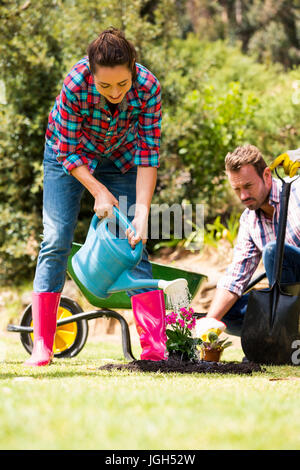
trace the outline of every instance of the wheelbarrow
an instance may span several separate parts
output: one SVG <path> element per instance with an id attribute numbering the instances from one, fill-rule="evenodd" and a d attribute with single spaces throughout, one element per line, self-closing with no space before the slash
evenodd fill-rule
<path id="1" fill-rule="evenodd" d="M 130 360 L 136 359 L 132 353 L 130 333 L 128 324 L 126 320 L 117 310 L 131 310 L 131 302 L 130 298 L 125 291 L 112 293 L 108 298 L 100 298 L 93 294 L 80 282 L 75 273 L 72 264 L 72 258 L 83 245 L 73 242 L 70 255 L 68 259 L 68 265 L 67 272 L 69 276 L 75 283 L 86 299 L 93 306 L 97 309 L 84 312 L 81 306 L 73 300 L 65 296 L 61 296 L 57 319 L 57 328 L 54 343 L 54 357 L 59 358 L 71 358 L 76 356 L 83 348 L 87 340 L 89 331 L 88 324 L 88 320 L 104 317 L 107 318 L 113 318 L 119 321 L 121 327 L 122 347 L 125 359 Z M 207 277 L 202 274 L 173 267 L 153 262 L 151 262 L 153 275 L 154 279 L 164 279 L 169 282 L 179 278 L 186 279 L 192 300 L 197 293 L 201 284 Z M 19 325 L 8 325 L 7 330 L 11 332 L 16 332 L 20 333 L 20 339 L 23 346 L 30 355 L 33 348 L 33 333 L 31 303 L 29 304 L 24 311 Z"/>

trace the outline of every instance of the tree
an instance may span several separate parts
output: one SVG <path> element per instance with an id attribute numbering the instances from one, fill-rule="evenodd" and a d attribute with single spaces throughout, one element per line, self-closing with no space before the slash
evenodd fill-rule
<path id="1" fill-rule="evenodd" d="M 238 25 L 254 24 L 256 32 L 245 43 L 249 52 L 259 31 L 258 22 L 264 19 L 251 17 L 257 6 L 263 3 L 259 0 L 248 2 L 232 0 L 231 2 L 192 0 L 199 9 L 194 11 L 193 24 L 199 35 L 189 34 L 190 22 L 185 1 L 175 0 L 75 0 L 7 0 L 0 2 L 0 83 L 5 84 L 5 99 L 0 107 L 0 282 L 6 282 L 32 278 L 42 231 L 42 167 L 44 139 L 48 115 L 61 88 L 63 79 L 70 69 L 86 52 L 87 45 L 103 30 L 110 26 L 122 28 L 138 49 L 139 61 L 157 76 L 162 86 L 163 110 L 161 164 L 154 202 L 208 202 L 212 218 L 224 207 L 225 188 L 223 174 L 223 161 L 225 154 L 235 146 L 246 141 L 257 144 L 268 157 L 296 145 L 299 126 L 299 108 L 292 99 L 293 84 L 299 78 L 299 68 L 284 74 L 282 66 L 258 64 L 254 55 L 244 55 L 237 45 L 228 45 L 228 41 L 219 41 L 218 37 L 228 38 L 229 31 L 238 37 Z M 86 192 L 75 236 L 76 241 L 83 242 L 92 216 L 92 198 Z M 293 25 L 295 8 L 291 5 L 290 41 L 294 41 Z M 198 39 L 206 24 L 206 35 L 215 40 Z M 269 0 L 266 5 L 283 5 L 283 0 Z M 285 32 L 283 19 L 280 24 Z"/>
<path id="2" fill-rule="evenodd" d="M 0 2 L 0 18 L 1 22 L 0 41 L 0 80 L 5 86 L 6 104 L 0 105 L 0 175 L 0 208 L 1 212 L 0 229 L 0 281 L 5 282 L 10 279 L 16 282 L 27 274 L 32 276 L 36 260 L 37 249 L 41 239 L 42 225 L 42 167 L 44 139 L 48 116 L 55 99 L 61 88 L 62 82 L 72 65 L 85 55 L 88 44 L 103 30 L 112 25 L 124 30 L 128 38 L 136 44 L 140 59 L 145 64 L 154 63 L 153 70 L 161 73 L 161 56 L 158 48 L 166 48 L 175 30 L 179 33 L 180 28 L 176 26 L 176 18 L 180 14 L 173 8 L 175 0 L 160 0 L 150 12 L 148 3 L 143 0 L 38 0 L 8 0 Z M 92 205 L 88 194 L 83 202 L 83 208 L 75 237 L 82 242 L 91 216 Z"/>
<path id="3" fill-rule="evenodd" d="M 56 0 L 49 1 L 41 0 L 38 7 L 37 2 L 2 2 L 0 13 L 1 18 L 0 51 L 1 79 L 5 84 L 6 104 L 1 106 L 0 161 L 0 207 L 1 211 L 0 232 L 1 253 L 0 258 L 0 279 L 13 278 L 15 282 L 32 268 L 35 258 L 35 245 L 40 238 L 41 226 L 41 167 L 45 129 L 53 95 L 57 92 L 58 84 L 61 78 L 62 48 L 54 34 L 55 16 L 57 5 Z"/>
<path id="4" fill-rule="evenodd" d="M 280 62 L 287 68 L 300 64 L 300 47 L 299 30 L 300 26 L 299 13 L 299 5 L 298 1 L 282 0 L 216 0 L 212 1 L 204 0 L 188 0 L 188 9 L 195 32 L 201 37 L 208 37 L 214 40 L 219 38 L 228 40 L 232 43 L 240 40 L 243 53 L 255 53 L 260 61 Z"/>

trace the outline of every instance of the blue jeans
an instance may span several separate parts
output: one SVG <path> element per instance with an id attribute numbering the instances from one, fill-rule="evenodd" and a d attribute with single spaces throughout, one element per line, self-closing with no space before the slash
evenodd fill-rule
<path id="1" fill-rule="evenodd" d="M 55 153 L 46 143 L 44 155 L 43 227 L 43 239 L 37 262 L 36 271 L 33 286 L 35 292 L 61 292 L 64 286 L 66 274 L 68 257 L 71 249 L 75 228 L 79 214 L 81 198 L 85 189 L 83 185 L 74 177 L 65 173 L 60 162 L 57 162 Z M 107 187 L 110 192 L 119 200 L 120 196 L 124 204 L 120 204 L 121 211 L 127 214 L 127 209 L 134 205 L 136 200 L 136 185 L 137 167 L 132 168 L 123 175 L 111 160 L 104 158 L 99 161 L 93 176 Z M 142 259 L 132 272 L 136 278 L 152 278 L 152 267 L 148 259 L 148 253 L 144 245 Z M 140 289 L 127 292 L 129 296 L 149 290 L 150 289 Z M 131 209 L 128 219 L 132 220 L 134 216 Z M 125 206 L 127 197 L 127 208 Z"/>
<path id="2" fill-rule="evenodd" d="M 286 244 L 285 243 L 284 251 L 284 255 L 282 269 L 281 283 L 295 283 L 300 282 L 300 248 Z M 244 317 L 247 309 L 249 294 L 245 294 L 241 297 L 240 297 L 230 310 L 226 314 L 222 319 L 227 326 L 226 331 L 230 334 L 240 336 Z M 262 257 L 270 287 L 273 284 L 273 269 L 275 260 L 276 242 L 270 242 L 263 249 Z"/>

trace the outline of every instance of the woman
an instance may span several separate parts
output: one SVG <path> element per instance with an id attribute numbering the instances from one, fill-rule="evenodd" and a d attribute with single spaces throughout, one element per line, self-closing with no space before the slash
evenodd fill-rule
<path id="1" fill-rule="evenodd" d="M 112 28 L 103 32 L 88 46 L 88 55 L 76 63 L 64 81 L 62 89 L 50 114 L 47 128 L 44 158 L 44 182 L 43 213 L 44 235 L 37 263 L 32 301 L 32 310 L 34 330 L 34 345 L 32 355 L 25 365 L 45 365 L 51 362 L 54 336 L 56 329 L 56 318 L 61 292 L 64 286 L 68 256 L 70 251 L 80 206 L 80 201 L 85 188 L 94 196 L 94 210 L 98 217 L 112 216 L 113 205 L 119 207 L 119 200 L 127 201 L 127 207 L 120 207 L 123 212 L 136 204 L 132 222 L 136 232 L 129 230 L 125 233 L 132 248 L 141 240 L 146 243 L 147 223 L 152 198 L 156 183 L 160 141 L 161 111 L 160 84 L 154 75 L 142 65 L 136 63 L 136 50 L 120 30 Z M 153 277 L 145 246 L 143 256 L 135 271 L 135 276 L 141 278 Z"/>

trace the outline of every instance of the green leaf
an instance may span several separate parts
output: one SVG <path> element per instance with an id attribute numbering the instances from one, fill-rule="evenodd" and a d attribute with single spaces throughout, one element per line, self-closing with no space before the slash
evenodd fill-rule
<path id="1" fill-rule="evenodd" d="M 177 331 L 172 330 L 168 329 L 167 328 L 166 333 L 167 337 L 174 340 L 175 342 L 178 338 L 178 334 Z"/>

